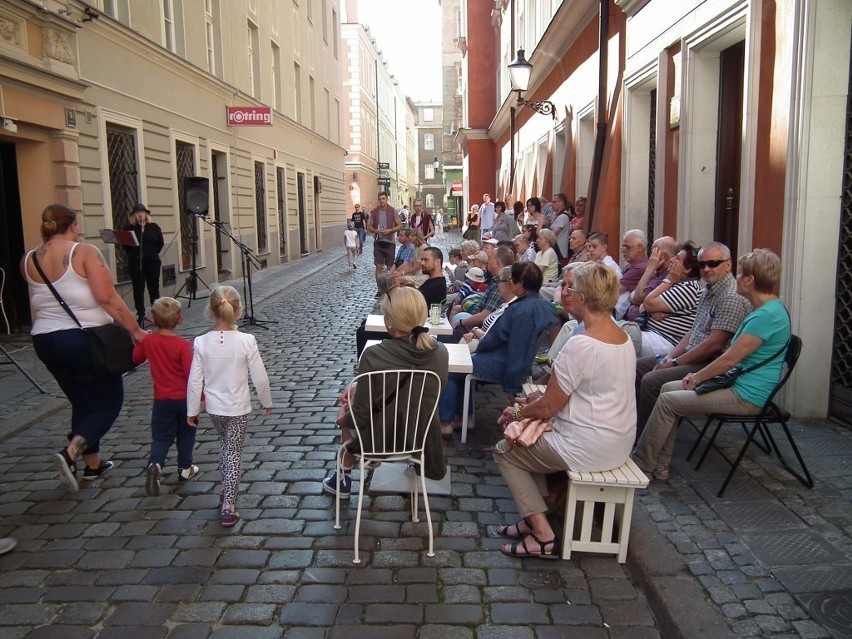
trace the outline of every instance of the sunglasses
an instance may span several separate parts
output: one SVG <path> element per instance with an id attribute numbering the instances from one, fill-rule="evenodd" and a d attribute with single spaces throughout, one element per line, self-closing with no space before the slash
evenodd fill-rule
<path id="1" fill-rule="evenodd" d="M 698 265 L 700 269 L 711 268 L 716 268 L 723 263 L 728 261 L 728 259 L 722 259 L 719 260 L 698 261 Z"/>

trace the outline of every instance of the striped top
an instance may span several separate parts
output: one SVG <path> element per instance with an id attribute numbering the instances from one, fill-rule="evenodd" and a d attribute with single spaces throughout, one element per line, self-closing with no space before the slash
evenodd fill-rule
<path id="1" fill-rule="evenodd" d="M 679 282 L 660 295 L 661 299 L 671 311 L 662 319 L 656 320 L 649 317 L 645 330 L 659 334 L 675 346 L 693 326 L 695 318 L 697 304 L 702 288 L 700 280 L 696 279 L 690 279 Z"/>

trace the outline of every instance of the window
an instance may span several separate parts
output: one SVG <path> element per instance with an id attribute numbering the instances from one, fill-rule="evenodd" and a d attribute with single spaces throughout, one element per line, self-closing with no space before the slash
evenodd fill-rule
<path id="1" fill-rule="evenodd" d="M 315 85 L 315 81 L 313 76 L 309 76 L 309 97 L 310 119 L 310 126 L 311 130 L 315 131 L 316 127 L 316 122 Z"/>
<path id="2" fill-rule="evenodd" d="M 109 190 L 111 200 L 112 228 L 124 228 L 128 221 L 128 213 L 139 198 L 137 181 L 138 171 L 136 141 L 137 131 L 107 122 L 106 129 Z M 126 282 L 130 278 L 127 251 L 114 251 L 117 281 Z"/>
<path id="3" fill-rule="evenodd" d="M 313 6 L 314 0 L 306 0 L 307 15 L 309 22 L 314 23 L 314 17 Z"/>
<path id="4" fill-rule="evenodd" d="M 331 101 L 329 89 L 325 88 L 324 90 L 326 117 L 326 136 L 330 141 L 332 138 L 331 115 Z"/>
<path id="5" fill-rule="evenodd" d="M 302 122 L 302 106 L 301 83 L 301 69 L 299 63 L 294 63 L 294 89 L 293 93 L 294 97 L 294 110 L 295 120 L 300 123 Z"/>
<path id="6" fill-rule="evenodd" d="M 267 224 L 265 174 L 265 166 L 263 162 L 255 162 L 255 187 L 257 238 L 257 253 L 268 253 Z"/>
<path id="7" fill-rule="evenodd" d="M 328 43 L 328 31 L 327 8 L 327 0 L 322 0 L 321 3 L 322 17 L 321 15 L 322 27 L 323 39 L 325 43 Z"/>
<path id="8" fill-rule="evenodd" d="M 273 86 L 273 108 L 280 111 L 282 106 L 282 99 L 280 75 L 280 71 L 281 57 L 280 48 L 274 41 L 271 46 L 272 50 L 272 59 L 271 78 Z"/>
<path id="9" fill-rule="evenodd" d="M 424 150 L 430 151 L 434 149 L 434 134 L 428 133 L 424 135 Z"/>
<path id="10" fill-rule="evenodd" d="M 129 25 L 129 7 L 128 0 L 104 0 L 103 9 L 105 13 L 120 22 L 126 25 Z"/>
<path id="11" fill-rule="evenodd" d="M 424 180 L 433 180 L 435 176 L 435 169 L 431 164 L 427 164 L 424 168 Z"/>
<path id="12" fill-rule="evenodd" d="M 428 122 L 434 121 L 434 110 L 431 108 L 423 108 L 423 121 Z"/>
<path id="13" fill-rule="evenodd" d="M 259 98 L 261 97 L 261 86 L 259 50 L 258 29 L 251 21 L 247 25 L 247 56 L 249 79 L 248 88 L 252 96 Z"/>
<path id="14" fill-rule="evenodd" d="M 428 193 L 425 197 L 425 206 L 427 209 L 431 209 L 435 207 L 435 198 L 434 194 L 430 193 Z"/>
<path id="15" fill-rule="evenodd" d="M 175 52 L 175 33 L 173 0 L 163 0 L 163 16 L 164 38 L 164 46 L 169 50 Z"/>
<path id="16" fill-rule="evenodd" d="M 339 57 L 339 49 L 338 32 L 339 34 L 338 16 L 336 10 L 332 8 L 332 26 L 333 34 L 332 32 L 333 44 L 333 52 L 336 59 Z"/>
<path id="17" fill-rule="evenodd" d="M 216 50 L 215 25 L 213 9 L 213 0 L 205 0 L 206 45 L 207 61 L 207 71 L 213 75 L 217 75 L 218 66 L 216 62 Z"/>

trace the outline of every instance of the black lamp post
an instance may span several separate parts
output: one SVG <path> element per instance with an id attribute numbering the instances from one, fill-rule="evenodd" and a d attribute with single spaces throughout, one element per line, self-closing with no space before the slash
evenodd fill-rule
<path id="1" fill-rule="evenodd" d="M 543 115 L 550 115 L 556 120 L 556 111 L 554 103 L 546 100 L 540 101 L 530 101 L 523 98 L 522 93 L 528 91 L 533 65 L 525 59 L 524 49 L 518 49 L 516 57 L 508 66 L 511 90 L 517 93 L 517 105 L 525 106 Z M 515 170 L 515 145 L 514 145 L 516 109 L 514 105 L 510 109 L 510 167 L 509 188 L 513 189 Z"/>
<path id="2" fill-rule="evenodd" d="M 436 156 L 433 161 L 433 167 L 436 173 L 443 173 L 439 159 Z"/>

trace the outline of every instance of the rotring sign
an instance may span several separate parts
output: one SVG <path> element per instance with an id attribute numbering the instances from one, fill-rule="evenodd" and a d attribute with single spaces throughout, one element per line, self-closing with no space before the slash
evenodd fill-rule
<path id="1" fill-rule="evenodd" d="M 271 107 L 257 107 L 245 106 L 243 107 L 226 107 L 227 111 L 227 126 L 272 126 L 272 120 Z"/>

